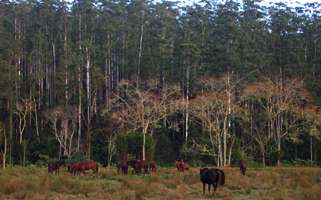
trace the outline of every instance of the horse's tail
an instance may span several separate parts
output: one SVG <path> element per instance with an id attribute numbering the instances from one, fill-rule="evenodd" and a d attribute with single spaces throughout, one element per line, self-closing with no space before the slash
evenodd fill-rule
<path id="1" fill-rule="evenodd" d="M 222 170 L 221 172 L 221 176 L 222 174 L 221 181 L 221 182 L 222 187 L 225 183 L 225 174 Z"/>

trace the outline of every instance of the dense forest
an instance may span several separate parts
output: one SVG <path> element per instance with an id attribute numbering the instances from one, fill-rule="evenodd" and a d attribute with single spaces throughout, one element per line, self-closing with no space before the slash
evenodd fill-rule
<path id="1" fill-rule="evenodd" d="M 125 157 L 154 160 L 162 164 L 172 163 L 176 159 L 183 158 L 194 165 L 211 164 L 219 166 L 230 166 L 242 159 L 254 165 L 309 164 L 321 164 L 321 22 L 320 3 L 313 3 L 292 7 L 282 3 L 262 4 L 260 0 L 226 1 L 203 1 L 193 5 L 183 5 L 178 2 L 142 0 L 78 0 L 72 1 L 48 0 L 0 0 L 0 152 L 3 166 L 12 165 L 44 164 L 50 159 L 64 157 L 84 157 L 95 160 L 104 165 L 111 165 Z"/>

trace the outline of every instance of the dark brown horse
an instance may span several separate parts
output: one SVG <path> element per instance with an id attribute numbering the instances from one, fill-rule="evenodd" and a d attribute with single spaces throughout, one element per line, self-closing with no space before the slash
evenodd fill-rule
<path id="1" fill-rule="evenodd" d="M 139 174 L 143 172 L 145 174 L 149 173 L 149 166 L 147 162 L 148 161 L 142 160 L 129 160 L 127 163 L 129 167 L 130 165 L 133 169 L 133 173 Z"/>
<path id="2" fill-rule="evenodd" d="M 120 162 L 117 166 L 117 171 L 118 173 L 122 172 L 124 174 L 128 174 L 128 165 L 126 160 L 124 160 Z"/>
<path id="3" fill-rule="evenodd" d="M 68 166 L 68 170 L 71 174 L 75 175 L 79 174 L 88 170 L 93 170 L 94 173 L 98 173 L 98 164 L 94 161 L 83 161 L 85 162 L 73 163 Z"/>
<path id="4" fill-rule="evenodd" d="M 176 163 L 175 164 L 178 171 L 183 172 L 187 170 L 189 170 L 190 166 L 182 160 L 178 160 L 174 162 Z"/>
<path id="5" fill-rule="evenodd" d="M 59 171 L 60 167 L 65 165 L 65 161 L 63 160 L 58 160 L 60 161 L 56 161 L 50 162 L 48 164 L 48 173 L 56 173 L 54 174 L 59 175 Z"/>
<path id="6" fill-rule="evenodd" d="M 200 179 L 203 185 L 203 194 L 205 194 L 205 189 L 206 183 L 208 186 L 208 190 L 210 194 L 211 189 L 211 185 L 213 186 L 214 190 L 215 193 L 217 186 L 226 184 L 225 183 L 225 175 L 223 171 L 219 169 L 213 169 L 204 168 L 200 169 Z"/>
<path id="7" fill-rule="evenodd" d="M 244 161 L 242 160 L 240 160 L 239 165 L 240 171 L 242 175 L 245 175 L 246 169 L 246 165 Z"/>
<path id="8" fill-rule="evenodd" d="M 155 173 L 157 170 L 157 165 L 155 161 L 151 161 L 149 164 L 149 169 L 150 171 Z"/>

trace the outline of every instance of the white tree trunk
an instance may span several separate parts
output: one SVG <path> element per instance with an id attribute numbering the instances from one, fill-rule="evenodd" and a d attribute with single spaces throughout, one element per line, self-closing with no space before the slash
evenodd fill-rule
<path id="1" fill-rule="evenodd" d="M 2 167 L 5 168 L 6 166 L 6 161 L 7 147 L 7 139 L 5 131 L 4 132 L 4 151 L 2 157 L 3 155 L 2 160 Z"/>
<path id="2" fill-rule="evenodd" d="M 87 138 L 88 152 L 88 156 L 90 159 L 91 151 L 91 136 L 90 129 L 91 111 L 91 96 L 90 79 L 90 57 L 88 47 L 86 47 L 86 83 L 87 101 Z"/>
<path id="3" fill-rule="evenodd" d="M 138 65 L 137 72 L 137 87 L 139 87 L 140 74 L 141 68 L 141 62 L 143 47 L 143 41 L 144 25 L 144 17 L 145 13 L 143 9 L 142 13 L 141 26 L 140 40 L 139 45 Z"/>
<path id="4" fill-rule="evenodd" d="M 82 127 L 82 77 L 82 62 L 80 62 L 80 64 L 78 66 L 78 131 L 77 148 L 77 152 L 81 151 L 80 150 Z M 82 49 L 81 42 L 81 15 L 79 15 L 78 31 L 79 35 L 79 44 L 78 48 L 80 53 Z"/>

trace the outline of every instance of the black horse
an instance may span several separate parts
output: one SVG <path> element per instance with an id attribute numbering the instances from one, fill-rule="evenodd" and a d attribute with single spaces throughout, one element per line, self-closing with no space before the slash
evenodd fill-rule
<path id="1" fill-rule="evenodd" d="M 59 175 L 59 170 L 61 166 L 65 166 L 65 160 L 63 159 L 61 160 L 48 162 L 48 173 L 56 173 L 54 174 Z"/>
<path id="2" fill-rule="evenodd" d="M 205 187 L 207 183 L 208 185 L 208 190 L 210 193 L 211 189 L 211 185 L 213 185 L 215 193 L 217 186 L 226 184 L 225 183 L 225 175 L 223 171 L 219 169 L 212 168 L 212 169 L 207 168 L 203 168 L 201 169 L 200 170 L 200 179 L 203 185 L 203 194 L 205 194 Z"/>

